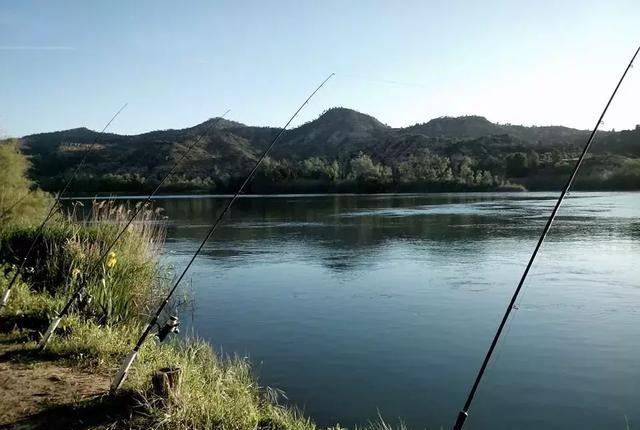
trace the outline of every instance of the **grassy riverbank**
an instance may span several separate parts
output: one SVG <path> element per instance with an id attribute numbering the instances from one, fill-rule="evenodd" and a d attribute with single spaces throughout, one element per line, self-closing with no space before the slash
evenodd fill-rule
<path id="1" fill-rule="evenodd" d="M 120 427 L 148 428 L 152 427 L 177 429 L 196 428 L 223 428 L 244 429 L 267 428 L 292 429 L 315 429 L 313 423 L 291 410 L 278 405 L 265 389 L 261 388 L 252 375 L 250 365 L 245 359 L 218 357 L 207 343 L 196 340 L 174 340 L 165 344 L 150 341 L 145 344 L 123 388 L 123 394 L 131 398 L 131 419 L 124 422 L 112 422 Z M 102 325 L 73 314 L 62 323 L 58 333 L 44 353 L 36 354 L 34 350 L 38 331 L 42 329 L 48 313 L 61 305 L 61 300 L 46 293 L 34 293 L 24 284 L 19 284 L 3 317 L 4 322 L 11 320 L 19 326 L 31 326 L 27 329 L 20 328 L 2 334 L 0 342 L 25 342 L 19 353 L 13 355 L 12 360 L 27 360 L 31 363 L 52 361 L 81 370 L 101 375 L 113 375 L 121 359 L 134 343 L 142 327 L 135 323 Z M 151 376 L 155 370 L 168 366 L 180 367 L 182 371 L 182 380 L 176 402 L 169 407 L 164 406 L 151 390 Z M 86 402 L 80 401 L 74 407 L 82 408 Z"/>

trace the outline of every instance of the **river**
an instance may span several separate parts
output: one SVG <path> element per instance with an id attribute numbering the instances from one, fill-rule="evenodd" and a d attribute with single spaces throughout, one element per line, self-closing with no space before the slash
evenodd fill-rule
<path id="1" fill-rule="evenodd" d="M 188 331 L 208 340 L 222 353 L 250 357 L 261 384 L 284 390 L 290 401 L 322 425 L 355 425 L 377 420 L 379 414 L 393 425 L 400 420 L 413 429 L 446 429 L 452 424 L 552 206 L 557 193 L 473 194 L 243 197 L 193 266 L 184 286 L 195 302 L 193 311 L 183 316 Z M 534 266 L 466 422 L 469 429 L 625 429 L 625 421 L 640 426 L 640 193 L 571 193 Z M 157 199 L 169 220 L 164 262 L 178 271 L 183 267 L 226 200 L 221 197 L 194 196 Z"/>

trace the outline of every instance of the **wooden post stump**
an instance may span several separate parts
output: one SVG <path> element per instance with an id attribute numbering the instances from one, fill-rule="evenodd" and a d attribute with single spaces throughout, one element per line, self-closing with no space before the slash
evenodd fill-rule
<path id="1" fill-rule="evenodd" d="M 181 381 L 181 372 L 180 368 L 174 367 L 165 367 L 167 368 L 162 368 L 155 372 L 152 377 L 152 387 L 153 393 L 166 402 L 174 402 L 178 399 L 178 395 Z"/>

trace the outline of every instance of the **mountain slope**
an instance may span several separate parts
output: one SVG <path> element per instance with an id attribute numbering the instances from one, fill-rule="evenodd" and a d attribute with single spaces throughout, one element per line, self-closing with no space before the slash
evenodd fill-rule
<path id="1" fill-rule="evenodd" d="M 494 177 L 515 178 L 516 182 L 526 183 L 518 175 L 532 176 L 534 167 L 541 164 L 551 169 L 545 175 L 556 177 L 562 174 L 561 161 L 573 157 L 589 132 L 560 126 L 534 127 L 493 123 L 481 116 L 443 117 L 404 128 L 391 128 L 371 116 L 346 108 L 331 108 L 314 120 L 285 132 L 273 152 L 265 173 L 271 182 L 351 180 L 359 175 L 352 161 L 362 153 L 372 161 L 357 161 L 376 175 L 391 178 L 397 183 L 411 160 L 414 170 L 429 164 L 431 159 L 448 163 L 452 175 L 462 174 L 464 163 L 477 172 L 486 171 Z M 34 174 L 46 187 L 55 188 L 97 140 L 89 156 L 82 180 L 77 181 L 76 190 L 105 188 L 109 191 L 120 190 L 125 183 L 127 189 L 146 188 L 168 171 L 189 144 L 199 138 L 199 143 L 173 180 L 185 183 L 180 189 L 225 189 L 250 166 L 279 132 L 278 128 L 249 126 L 235 121 L 211 119 L 200 124 L 182 129 L 161 130 L 135 135 L 100 134 L 84 128 L 32 135 L 23 137 L 24 149 L 32 158 Z M 620 132 L 600 132 L 593 154 L 617 155 L 614 168 L 621 169 L 626 158 L 640 157 L 640 129 Z M 613 172 L 600 165 L 598 169 L 603 180 Z"/>
<path id="2" fill-rule="evenodd" d="M 408 132 L 432 137 L 465 138 L 477 138 L 483 136 L 505 134 L 507 133 L 507 129 L 497 124 L 492 123 L 482 116 L 464 116 L 462 117 L 442 117 L 430 120 L 426 123 L 415 125 L 407 128 Z"/>
<path id="3" fill-rule="evenodd" d="M 370 116 L 347 108 L 333 108 L 326 111 L 318 118 L 286 133 L 282 142 L 275 150 L 274 156 L 291 157 L 297 159 L 303 159 L 312 156 L 334 157 L 364 149 L 370 144 L 386 137 L 393 130 Z"/>

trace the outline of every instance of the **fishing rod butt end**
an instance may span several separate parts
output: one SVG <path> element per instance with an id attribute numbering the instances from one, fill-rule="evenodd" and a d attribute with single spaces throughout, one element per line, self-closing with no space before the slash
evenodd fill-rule
<path id="1" fill-rule="evenodd" d="M 10 294 L 11 290 L 10 288 L 7 288 L 3 294 L 1 299 L 0 302 L 0 310 L 5 307 L 9 299 Z"/>
<path id="2" fill-rule="evenodd" d="M 120 368 L 116 374 L 111 384 L 110 389 L 110 394 L 115 394 L 116 391 L 120 389 L 125 380 L 129 370 L 135 359 L 137 355 L 138 351 L 132 350 L 125 358 L 122 363 Z"/>
<path id="3" fill-rule="evenodd" d="M 468 417 L 468 412 L 464 411 L 460 411 L 457 417 L 456 421 L 454 425 L 453 430 L 462 430 L 463 427 L 467 417 Z"/>
<path id="4" fill-rule="evenodd" d="M 37 346 L 37 351 L 43 351 L 48 343 L 53 334 L 59 325 L 63 317 L 55 317 L 52 321 Z"/>

